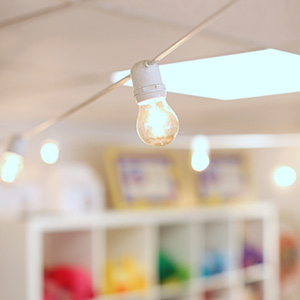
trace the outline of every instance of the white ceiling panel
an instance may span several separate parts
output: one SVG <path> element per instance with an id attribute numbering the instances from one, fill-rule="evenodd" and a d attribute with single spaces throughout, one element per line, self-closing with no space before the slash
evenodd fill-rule
<path id="1" fill-rule="evenodd" d="M 21 0 L 2 0 L 0 6 L 1 4 L 0 15 L 0 26 L 9 23 L 13 20 L 16 20 L 20 18 L 28 17 L 42 11 L 50 10 L 56 8 L 61 7 L 71 2 L 67 0 L 25 0 L 27 1 Z"/>
<path id="2" fill-rule="evenodd" d="M 228 1 L 194 0 L 126 0 L 87 0 L 74 2 L 72 6 L 12 25 L 0 28 L 0 120 L 38 123 L 60 113 L 81 102 L 109 84 L 109 79 L 112 72 L 129 68 L 139 60 L 152 58 Z M 300 54 L 300 0 L 240 0 L 231 10 L 193 39 L 166 58 L 162 63 L 176 62 L 256 50 L 271 46 L 280 49 Z M 299 93 L 285 95 L 271 96 L 227 103 L 195 97 L 172 94 L 168 96 L 169 102 L 179 116 L 182 132 L 222 133 L 281 132 L 296 132 L 300 130 L 300 112 Z M 115 126 L 128 127 L 134 130 L 137 107 L 134 102 L 131 89 L 122 87 L 78 113 L 65 122 L 83 124 L 94 124 L 98 126 Z M 61 0 L 10 0 L 0 0 L 0 20 L 5 22 L 65 3 Z"/>
<path id="3" fill-rule="evenodd" d="M 214 32 L 228 37 L 255 43 L 259 46 L 264 47 L 281 47 L 299 40 L 299 36 L 300 20 L 299 16 L 300 10 L 300 1 L 296 0 L 240 0 L 227 12 L 210 26 L 206 31 Z M 230 0 L 172 0 L 154 0 L 150 1 L 130 0 L 125 1 L 121 0 L 98 0 L 96 2 L 99 7 L 120 12 L 124 14 L 133 15 L 165 22 L 176 25 L 182 25 L 188 28 L 196 25 L 224 5 L 230 2 Z"/>

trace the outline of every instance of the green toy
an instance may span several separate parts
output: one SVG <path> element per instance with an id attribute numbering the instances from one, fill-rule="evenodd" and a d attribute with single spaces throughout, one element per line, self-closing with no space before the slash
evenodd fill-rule
<path id="1" fill-rule="evenodd" d="M 159 253 L 158 258 L 158 270 L 159 280 L 160 284 L 164 284 L 177 283 L 185 281 L 189 279 L 189 272 L 187 267 L 178 264 L 165 252 L 161 250 Z"/>

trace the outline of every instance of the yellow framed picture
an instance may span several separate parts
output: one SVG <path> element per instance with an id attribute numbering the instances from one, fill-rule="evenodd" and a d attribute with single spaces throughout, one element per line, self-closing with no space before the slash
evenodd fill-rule
<path id="1" fill-rule="evenodd" d="M 177 206 L 180 200 L 182 192 L 182 186 L 183 182 L 179 156 L 171 151 L 167 151 L 140 149 L 118 148 L 108 148 L 105 154 L 105 159 L 110 196 L 114 208 L 151 208 Z"/>
<path id="2" fill-rule="evenodd" d="M 202 204 L 212 205 L 237 203 L 249 200 L 253 197 L 253 187 L 251 183 L 251 177 L 248 160 L 244 154 L 238 153 L 228 153 L 214 153 L 210 155 L 210 164 L 203 172 L 197 172 L 193 171 L 193 175 L 197 200 Z"/>

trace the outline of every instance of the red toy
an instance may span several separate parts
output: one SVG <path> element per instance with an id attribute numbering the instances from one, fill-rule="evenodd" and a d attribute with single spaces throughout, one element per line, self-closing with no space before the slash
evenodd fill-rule
<path id="1" fill-rule="evenodd" d="M 94 293 L 92 287 L 92 283 L 91 278 L 88 272 L 81 267 L 67 266 L 57 266 L 50 270 L 46 270 L 44 274 L 44 300 L 85 300 L 90 299 L 94 297 Z"/>

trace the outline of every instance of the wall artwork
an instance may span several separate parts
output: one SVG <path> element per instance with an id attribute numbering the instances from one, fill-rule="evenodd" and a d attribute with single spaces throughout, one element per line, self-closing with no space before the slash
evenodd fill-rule
<path id="1" fill-rule="evenodd" d="M 207 204 L 211 205 L 218 204 L 226 204 L 243 201 L 246 199 L 250 198 L 253 188 L 251 188 L 250 180 L 250 176 L 245 157 L 241 155 L 233 153 L 234 154 L 211 154 L 209 167 L 201 172 L 193 172 L 197 197 L 201 204 Z"/>
<path id="2" fill-rule="evenodd" d="M 168 151 L 160 152 L 154 152 L 142 150 L 133 150 L 111 149 L 107 151 L 106 160 L 108 178 L 112 200 L 115 208 L 144 208 L 170 206 L 174 206 L 178 203 L 181 191 L 181 182 L 182 182 L 180 169 L 176 155 Z"/>

